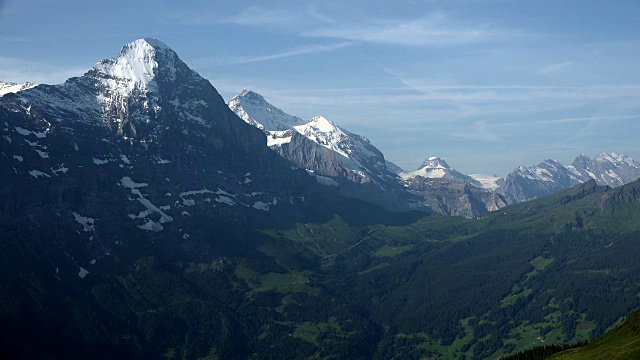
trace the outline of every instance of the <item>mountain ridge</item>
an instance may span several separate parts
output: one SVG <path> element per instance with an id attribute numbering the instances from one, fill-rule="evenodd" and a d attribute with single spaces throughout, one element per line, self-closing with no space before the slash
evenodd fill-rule
<path id="1" fill-rule="evenodd" d="M 387 169 L 384 155 L 363 136 L 348 131 L 322 116 L 315 116 L 306 121 L 286 113 L 269 103 L 259 94 L 245 89 L 228 102 L 228 107 L 246 122 L 262 130 L 267 138 L 267 145 L 283 157 L 291 161 L 296 166 L 306 170 L 321 184 L 336 187 L 337 191 L 344 195 L 366 200 L 387 208 L 397 210 L 407 210 L 425 208 L 422 204 L 399 183 L 397 174 Z M 259 121 L 267 121 L 265 125 Z"/>

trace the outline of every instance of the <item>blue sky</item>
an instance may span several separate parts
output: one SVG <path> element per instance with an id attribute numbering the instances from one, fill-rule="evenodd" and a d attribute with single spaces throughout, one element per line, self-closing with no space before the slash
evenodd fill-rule
<path id="1" fill-rule="evenodd" d="M 79 76 L 101 59 L 115 57 L 122 45 L 142 37 L 156 37 L 172 47 L 184 61 L 212 83 L 227 101 L 246 87 L 262 94 L 267 100 L 287 112 L 305 118 L 321 115 L 349 130 L 367 136 L 390 160 L 411 171 L 429 156 L 440 156 L 461 172 L 505 175 L 519 165 L 533 165 L 551 157 L 567 165 L 581 152 L 592 157 L 601 152 L 618 151 L 640 159 L 640 1 L 485 0 L 407 1 L 188 1 L 90 1 L 0 0 L 0 80 L 18 82 L 59 83 L 72 76 Z"/>

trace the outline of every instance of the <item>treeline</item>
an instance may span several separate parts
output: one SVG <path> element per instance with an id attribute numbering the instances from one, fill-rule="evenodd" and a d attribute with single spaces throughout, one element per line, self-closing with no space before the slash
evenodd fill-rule
<path id="1" fill-rule="evenodd" d="M 518 352 L 514 354 L 505 357 L 501 357 L 500 360 L 542 360 L 547 358 L 556 353 L 567 350 L 587 345 L 589 343 L 587 341 L 583 341 L 572 344 L 557 345 L 555 344 L 540 346 L 530 349 Z"/>

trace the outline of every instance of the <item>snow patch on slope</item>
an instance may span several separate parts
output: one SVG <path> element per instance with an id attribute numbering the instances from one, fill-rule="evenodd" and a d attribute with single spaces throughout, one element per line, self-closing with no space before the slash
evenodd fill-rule
<path id="1" fill-rule="evenodd" d="M 153 204 L 143 196 L 139 189 L 148 185 L 147 183 L 136 183 L 129 177 L 123 177 L 121 180 L 121 185 L 126 188 L 130 189 L 131 193 L 139 197 L 136 199 L 147 209 L 142 211 L 137 215 L 129 214 L 130 218 L 134 219 L 138 218 L 145 219 L 145 223 L 141 225 L 138 225 L 138 228 L 145 230 L 157 232 L 163 230 L 162 224 L 173 221 L 173 218 L 167 214 L 161 209 Z M 156 212 L 160 216 L 156 222 L 146 217 Z"/>
<path id="2" fill-rule="evenodd" d="M 95 231 L 95 227 L 94 224 L 96 219 L 95 219 L 88 217 L 82 216 L 76 212 L 72 212 L 76 221 L 82 225 L 83 225 L 83 231 L 87 232 L 91 231 Z"/>

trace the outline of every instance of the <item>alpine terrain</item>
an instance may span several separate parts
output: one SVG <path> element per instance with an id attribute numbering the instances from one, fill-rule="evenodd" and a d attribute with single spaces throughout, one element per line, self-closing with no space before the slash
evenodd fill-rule
<path id="1" fill-rule="evenodd" d="M 403 172 L 388 164 L 381 152 L 364 137 L 354 134 L 319 116 L 305 121 L 285 114 L 248 90 L 226 103 L 210 82 L 188 67 L 172 49 L 157 39 L 145 38 L 126 44 L 115 58 L 102 60 L 84 74 L 57 85 L 13 86 L 0 97 L 0 280 L 0 358 L 19 359 L 283 359 L 306 358 L 381 359 L 494 359 L 542 345 L 569 344 L 597 338 L 640 305 L 640 180 L 635 180 L 638 163 L 620 154 L 603 154 L 592 160 L 582 155 L 569 168 L 551 160 L 537 167 L 519 169 L 491 192 L 492 177 L 462 175 L 437 158 L 430 158 L 415 172 Z M 631 343 L 636 327 L 631 320 L 613 332 Z"/>

